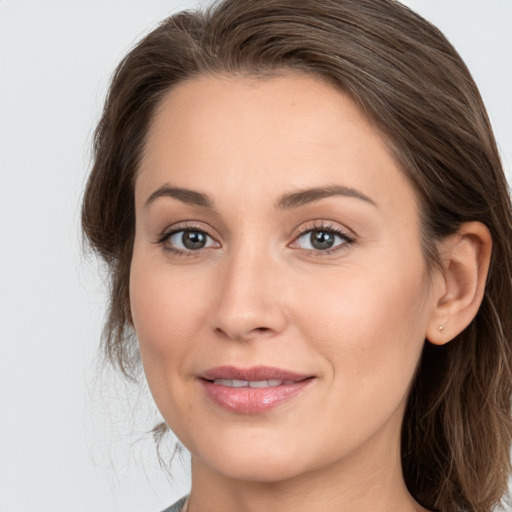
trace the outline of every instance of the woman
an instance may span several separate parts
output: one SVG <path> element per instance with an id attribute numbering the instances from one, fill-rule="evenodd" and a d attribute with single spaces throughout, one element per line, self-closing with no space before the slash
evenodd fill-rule
<path id="1" fill-rule="evenodd" d="M 154 432 L 170 428 L 192 453 L 192 488 L 190 496 L 167 510 L 192 512 L 269 511 L 490 511 L 503 498 L 510 470 L 511 206 L 495 142 L 479 93 L 461 59 L 437 29 L 396 1 L 377 0 L 226 0 L 203 12 L 184 12 L 167 19 L 128 54 L 116 70 L 95 139 L 95 160 L 83 202 L 83 228 L 91 244 L 109 265 L 113 284 L 104 347 L 111 361 L 129 378 L 141 359 L 152 394 L 165 420 Z"/>

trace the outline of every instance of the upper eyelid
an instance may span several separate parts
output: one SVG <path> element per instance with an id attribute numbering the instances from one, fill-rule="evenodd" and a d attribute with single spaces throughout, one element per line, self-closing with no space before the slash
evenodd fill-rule
<path id="1" fill-rule="evenodd" d="M 321 221 L 313 221 L 313 224 L 304 223 L 307 225 L 305 227 L 303 223 L 303 225 L 297 229 L 293 239 L 296 240 L 300 236 L 309 232 L 314 231 L 329 231 L 338 234 L 343 235 L 350 239 L 354 239 L 358 237 L 358 235 L 355 231 L 337 223 L 332 221 L 323 220 Z"/>
<path id="2" fill-rule="evenodd" d="M 351 234 L 344 230 L 332 227 L 316 227 L 314 228 L 309 228 L 298 233 L 295 239 L 299 238 L 309 233 L 317 231 L 332 233 L 338 236 L 348 238 L 350 239 L 355 238 Z"/>
<path id="3" fill-rule="evenodd" d="M 307 229 L 301 232 L 295 236 L 290 245 L 298 243 L 297 241 L 310 233 L 317 231 L 321 231 L 330 233 L 339 238 L 344 242 L 337 245 L 344 245 L 348 243 L 352 243 L 355 242 L 355 237 L 344 230 L 337 229 L 331 228 L 310 228 L 312 229 Z M 329 252 L 327 251 L 319 251 L 320 252 Z"/>
<path id="4" fill-rule="evenodd" d="M 207 227 L 203 224 L 192 221 L 184 221 L 172 225 L 165 228 L 160 232 L 160 238 L 165 238 L 171 235 L 181 231 L 198 231 L 203 232 L 215 240 L 216 238 L 212 233 L 211 228 Z"/>

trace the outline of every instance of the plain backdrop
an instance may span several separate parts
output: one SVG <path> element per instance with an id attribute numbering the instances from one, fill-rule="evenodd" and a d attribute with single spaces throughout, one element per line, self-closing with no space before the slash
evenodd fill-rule
<path id="1" fill-rule="evenodd" d="M 121 57 L 137 40 L 171 12 L 199 4 L 188 0 L 94 0 L 69 2 L 64 0 L 0 0 L 0 495 L 0 512 L 91 512 L 158 512 L 189 490 L 187 456 L 173 466 L 174 481 L 167 479 L 159 468 L 151 437 L 144 434 L 153 426 L 157 418 L 146 389 L 126 388 L 112 374 L 96 372 L 96 354 L 105 304 L 105 287 L 95 261 L 82 255 L 78 225 L 80 196 L 90 163 L 90 139 L 100 111 L 109 77 Z M 404 2 L 439 26 L 467 61 L 486 102 L 509 177 L 512 164 L 512 0 L 408 0 Z"/>

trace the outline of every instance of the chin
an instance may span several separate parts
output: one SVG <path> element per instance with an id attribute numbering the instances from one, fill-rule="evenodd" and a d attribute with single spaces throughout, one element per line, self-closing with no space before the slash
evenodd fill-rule
<path id="1" fill-rule="evenodd" d="M 282 439 L 277 443 L 275 438 L 270 442 L 266 442 L 261 438 L 254 442 L 247 438 L 240 442 L 223 443 L 220 438 L 215 446 L 209 443 L 209 449 L 204 450 L 197 446 L 196 456 L 192 457 L 197 461 L 201 461 L 212 471 L 226 478 L 249 482 L 272 483 L 287 480 L 314 469 L 315 464 L 313 460 L 309 460 L 308 455 L 303 446 L 291 446 Z"/>
<path id="2" fill-rule="evenodd" d="M 277 460 L 271 456 L 267 457 L 259 454 L 259 456 L 248 458 L 244 456 L 239 456 L 234 464 L 228 465 L 224 463 L 220 464 L 212 468 L 217 472 L 228 478 L 247 482 L 260 483 L 276 483 L 291 479 L 302 473 L 297 465 L 288 460 Z"/>

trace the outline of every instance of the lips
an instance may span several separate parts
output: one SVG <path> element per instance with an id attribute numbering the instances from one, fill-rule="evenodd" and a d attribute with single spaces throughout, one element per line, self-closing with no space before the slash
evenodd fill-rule
<path id="1" fill-rule="evenodd" d="M 310 375 L 293 372 L 275 367 L 257 366 L 249 368 L 238 368 L 230 366 L 222 366 L 211 369 L 200 375 L 200 381 L 207 397 L 217 405 L 230 411 L 242 414 L 255 414 L 264 412 L 274 408 L 299 396 L 312 381 L 314 377 Z"/>

